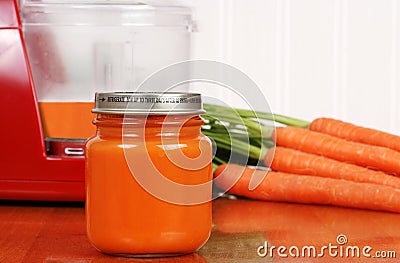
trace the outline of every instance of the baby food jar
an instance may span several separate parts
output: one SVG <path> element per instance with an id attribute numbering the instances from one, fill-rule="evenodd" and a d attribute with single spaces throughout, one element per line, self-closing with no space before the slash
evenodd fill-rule
<path id="1" fill-rule="evenodd" d="M 211 201 L 212 189 L 212 150 L 210 140 L 201 133 L 201 126 L 204 122 L 198 114 L 204 113 L 200 94 L 171 92 L 163 93 L 116 92 L 111 93 L 97 93 L 94 112 L 98 114 L 94 122 L 97 127 L 96 135 L 89 139 L 86 144 L 86 210 L 87 232 L 90 241 L 98 250 L 109 254 L 131 256 L 159 256 L 191 253 L 199 249 L 209 238 L 212 221 Z"/>

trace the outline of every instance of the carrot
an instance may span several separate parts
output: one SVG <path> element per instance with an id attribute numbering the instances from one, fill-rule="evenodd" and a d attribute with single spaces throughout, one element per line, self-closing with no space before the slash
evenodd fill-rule
<path id="1" fill-rule="evenodd" d="M 225 164 L 218 167 L 214 173 L 215 178 L 214 181 L 216 185 L 232 194 L 260 200 L 290 202 L 313 204 L 333 205 L 347 207 L 396 212 L 400 214 L 400 189 L 396 189 L 391 187 L 367 183 L 361 183 L 337 179 L 302 175 L 304 176 L 279 172 L 257 170 L 234 164 Z M 249 190 L 249 185 L 250 181 L 253 176 L 260 178 L 265 177 L 261 183 L 253 190 Z M 233 183 L 233 187 L 229 188 Z M 235 182 L 238 177 L 239 179 Z"/>
<path id="2" fill-rule="evenodd" d="M 328 134 L 337 137 L 352 141 L 373 145 L 385 147 L 390 148 L 397 151 L 400 151 L 400 136 L 370 128 L 359 126 L 346 122 L 330 118 L 318 118 L 313 121 L 309 124 L 309 129 L 315 131 Z"/>
<path id="3" fill-rule="evenodd" d="M 373 170 L 353 164 L 341 162 L 318 155 L 310 154 L 289 148 L 277 146 L 278 147 L 270 148 L 264 158 L 264 164 L 270 164 L 270 168 L 275 171 L 307 175 L 313 175 L 317 176 L 348 180 L 358 182 L 374 183 L 375 184 L 391 186 L 400 189 L 400 178 L 378 171 Z"/>
<path id="4" fill-rule="evenodd" d="M 306 129 L 294 127 L 277 127 L 273 137 L 277 145 L 296 149 L 305 152 L 320 155 L 340 161 L 354 164 L 400 176 L 400 152 L 384 147 L 370 145 L 354 142 L 347 141 L 343 139 Z"/>

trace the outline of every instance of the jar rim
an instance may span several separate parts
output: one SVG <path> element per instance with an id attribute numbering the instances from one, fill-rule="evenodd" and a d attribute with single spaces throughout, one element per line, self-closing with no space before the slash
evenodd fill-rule
<path id="1" fill-rule="evenodd" d="M 203 108 L 201 94 L 197 93 L 181 92 L 97 92 L 95 95 L 95 107 L 91 112 L 96 113 L 127 114 L 148 115 L 153 114 L 163 115 L 180 114 L 203 114 L 206 112 Z"/>

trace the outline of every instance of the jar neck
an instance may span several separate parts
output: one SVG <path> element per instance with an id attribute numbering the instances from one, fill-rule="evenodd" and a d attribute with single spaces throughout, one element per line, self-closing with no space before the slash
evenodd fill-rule
<path id="1" fill-rule="evenodd" d="M 146 115 L 148 116 L 136 115 L 110 114 L 99 114 L 93 123 L 97 126 L 97 136 L 103 136 L 120 137 L 127 136 L 168 137 L 197 136 L 201 134 L 201 126 L 205 122 L 197 115 Z"/>

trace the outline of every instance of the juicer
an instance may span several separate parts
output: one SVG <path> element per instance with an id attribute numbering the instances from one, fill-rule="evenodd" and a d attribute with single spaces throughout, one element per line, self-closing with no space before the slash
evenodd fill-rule
<path id="1" fill-rule="evenodd" d="M 0 92 L 2 96 L 0 107 L 3 116 L 0 137 L 3 150 L 0 154 L 0 199 L 13 200 L 85 201 L 85 141 L 95 133 L 95 126 L 91 123 L 94 116 L 91 112 L 93 105 L 95 92 L 124 91 L 134 91 L 140 83 L 154 72 L 171 64 L 190 59 L 190 34 L 193 28 L 190 9 L 185 7 L 166 5 L 155 6 L 144 1 L 122 0 L 77 0 L 73 1 L 55 0 L 0 0 Z"/>

